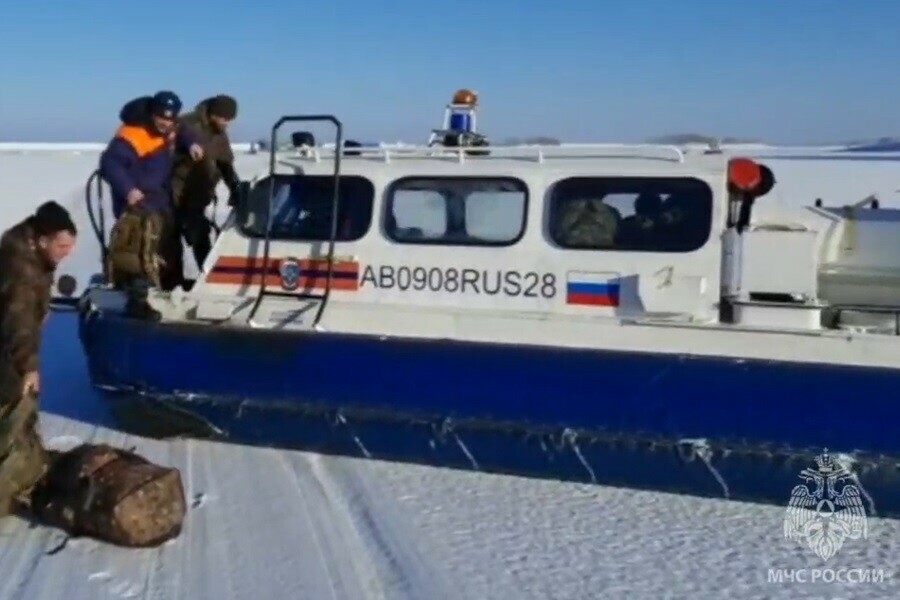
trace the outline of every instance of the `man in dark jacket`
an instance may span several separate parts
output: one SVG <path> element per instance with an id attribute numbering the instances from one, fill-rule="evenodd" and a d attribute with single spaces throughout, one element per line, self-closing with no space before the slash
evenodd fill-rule
<path id="1" fill-rule="evenodd" d="M 161 274 L 160 287 L 171 290 L 180 282 L 177 274 L 180 270 L 180 244 L 172 212 L 171 181 L 175 148 L 184 150 L 194 160 L 201 160 L 204 153 L 197 139 L 189 129 L 177 126 L 177 120 L 182 104 L 177 95 L 164 90 L 151 97 L 138 98 L 125 105 L 119 115 L 123 123 L 101 157 L 100 172 L 111 188 L 114 215 L 119 222 L 114 234 L 118 239 L 111 241 L 111 252 L 130 252 L 135 248 L 143 247 L 138 239 L 149 220 L 162 225 L 158 237 L 158 252 L 166 267 Z M 153 278 L 149 272 L 140 277 L 130 272 L 127 277 L 117 278 L 128 293 L 127 312 L 132 316 L 157 320 L 160 314 L 148 306 L 146 298 L 149 286 Z M 110 256 L 110 263 L 114 265 L 141 261 L 140 257 L 124 257 Z M 155 248 L 149 254 L 156 254 Z"/>
<path id="2" fill-rule="evenodd" d="M 215 198 L 215 190 L 220 181 L 224 181 L 233 199 L 240 183 L 234 168 L 234 156 L 227 130 L 229 125 L 237 116 L 238 106 L 235 99 L 226 95 L 219 95 L 204 100 L 198 104 L 193 112 L 184 115 L 181 119 L 181 127 L 190 131 L 203 148 L 204 156 L 201 161 L 194 161 L 184 151 L 176 151 L 172 185 L 173 198 L 179 227 L 186 243 L 191 247 L 199 270 L 202 266 L 211 249 L 211 225 L 205 214 L 205 210 Z"/>
<path id="3" fill-rule="evenodd" d="M 40 206 L 35 213 L 5 232 L 0 239 L 0 355 L 7 357 L 0 361 L 0 516 L 7 515 L 45 472 L 47 456 L 38 432 L 39 352 L 42 326 L 48 314 L 54 273 L 58 264 L 72 252 L 78 232 L 67 210 L 52 200 Z"/>

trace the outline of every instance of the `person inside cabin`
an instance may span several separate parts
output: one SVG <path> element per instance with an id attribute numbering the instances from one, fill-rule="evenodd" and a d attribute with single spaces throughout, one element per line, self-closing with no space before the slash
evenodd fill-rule
<path id="1" fill-rule="evenodd" d="M 146 302 L 150 284 L 171 291 L 179 282 L 177 275 L 181 268 L 173 268 L 180 257 L 180 240 L 176 234 L 171 195 L 171 182 L 174 149 L 183 148 L 195 162 L 204 157 L 203 149 L 190 129 L 175 126 L 182 104 L 180 98 L 172 91 L 161 91 L 151 97 L 138 98 L 125 105 L 119 113 L 122 124 L 101 156 L 99 173 L 109 184 L 112 191 L 113 213 L 117 220 L 111 235 L 107 275 L 116 287 L 127 291 L 126 315 L 158 321 L 161 315 Z"/>
<path id="2" fill-rule="evenodd" d="M 205 212 L 215 198 L 215 190 L 221 180 L 230 191 L 228 206 L 234 206 L 240 181 L 234 167 L 234 157 L 227 129 L 237 116 L 238 104 L 232 96 L 218 95 L 199 102 L 193 111 L 180 117 L 180 127 L 188 129 L 203 147 L 204 155 L 202 160 L 196 161 L 185 151 L 176 149 L 172 185 L 172 190 L 177 228 L 184 240 L 191 248 L 197 267 L 201 269 L 211 249 L 211 224 Z M 181 267 L 181 259 L 172 268 Z M 179 279 L 183 280 L 183 273 L 178 273 Z M 176 247 L 181 248 L 180 240 Z"/>
<path id="3" fill-rule="evenodd" d="M 663 203 L 657 227 L 659 248 L 668 251 L 684 251 L 699 247 L 708 235 L 710 212 L 702 209 L 702 200 L 687 192 L 674 192 Z"/>
<path id="4" fill-rule="evenodd" d="M 45 472 L 48 456 L 41 442 L 38 427 L 38 394 L 40 390 L 39 353 L 42 326 L 48 315 L 54 274 L 58 265 L 73 251 L 77 240 L 77 229 L 68 211 L 56 202 L 50 201 L 40 205 L 34 213 L 5 232 L 0 239 L 0 350 L 5 359 L 0 362 L 0 518 L 13 512 Z"/>
<path id="5" fill-rule="evenodd" d="M 558 237 L 571 247 L 594 248 L 608 248 L 613 247 L 616 236 L 621 220 L 621 216 L 617 210 L 605 203 L 603 197 L 582 198 L 576 197 L 566 201 L 563 207 L 561 218 L 557 221 L 560 231 Z"/>
<path id="6" fill-rule="evenodd" d="M 641 192 L 634 201 L 634 214 L 623 219 L 617 234 L 616 245 L 621 248 L 644 248 L 653 243 L 658 234 L 658 222 L 662 210 L 663 202 L 661 195 L 654 192 Z"/>

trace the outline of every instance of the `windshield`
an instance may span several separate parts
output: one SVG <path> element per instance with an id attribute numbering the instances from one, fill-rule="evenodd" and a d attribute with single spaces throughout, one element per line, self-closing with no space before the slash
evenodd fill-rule
<path id="1" fill-rule="evenodd" d="M 274 180 L 274 192 L 271 203 L 273 217 L 271 239 L 306 241 L 327 241 L 330 237 L 334 196 L 334 180 L 333 176 L 275 175 Z M 339 186 L 338 227 L 336 241 L 351 241 L 361 238 L 366 232 L 370 224 L 374 199 L 374 186 L 366 178 L 354 176 L 341 176 Z M 251 237 L 264 237 L 271 189 L 271 179 L 267 177 L 255 185 L 239 218 L 240 225 L 245 234 Z"/>

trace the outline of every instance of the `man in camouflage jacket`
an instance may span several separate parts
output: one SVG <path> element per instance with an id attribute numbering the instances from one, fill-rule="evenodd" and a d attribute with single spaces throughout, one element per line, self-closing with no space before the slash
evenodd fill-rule
<path id="1" fill-rule="evenodd" d="M 557 239 L 563 242 L 566 246 L 576 248 L 614 248 L 618 234 L 618 230 L 621 219 L 618 211 L 604 202 L 602 198 L 577 198 L 567 202 L 557 223 Z"/>
<path id="2" fill-rule="evenodd" d="M 176 216 L 184 240 L 192 249 L 198 268 L 202 267 L 211 249 L 211 225 L 205 214 L 205 210 L 215 198 L 215 191 L 220 181 L 224 182 L 234 198 L 239 184 L 239 179 L 234 168 L 234 156 L 227 130 L 230 124 L 237 116 L 237 101 L 230 96 L 220 95 L 199 102 L 194 111 L 181 116 L 179 128 L 186 128 L 201 145 L 204 152 L 203 160 L 195 162 L 183 151 L 176 151 L 174 168 L 171 187 Z"/>
<path id="3" fill-rule="evenodd" d="M 55 268 L 73 250 L 77 234 L 75 226 L 65 208 L 52 201 L 40 206 L 35 213 L 5 232 L 0 239 L 0 350 L 3 358 L 0 362 L 0 517 L 15 511 L 16 505 L 46 471 L 47 453 L 43 447 L 38 430 L 39 354 L 42 326 L 48 314 Z"/>

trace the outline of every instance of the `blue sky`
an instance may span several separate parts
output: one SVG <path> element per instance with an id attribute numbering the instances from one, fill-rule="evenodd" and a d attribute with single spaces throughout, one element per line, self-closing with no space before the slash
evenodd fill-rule
<path id="1" fill-rule="evenodd" d="M 720 135 L 752 136 L 783 143 L 805 143 L 900 134 L 899 2 L 884 0 L 756 0 L 752 3 L 705 0 L 554 0 L 380 0 L 257 0 L 53 1 L 31 0 L 5 5 L 0 23 L 0 140 L 103 141 L 113 133 L 119 107 L 130 98 L 161 89 L 175 89 L 188 106 L 219 91 L 234 94 L 242 105 L 234 136 L 241 141 L 266 136 L 272 122 L 284 113 L 332 112 L 344 120 L 349 138 L 424 141 L 455 89 L 468 86 L 480 92 L 480 130 L 495 138 L 517 135 L 550 135 L 573 141 L 634 141 L 665 133 L 695 131 Z"/>

